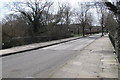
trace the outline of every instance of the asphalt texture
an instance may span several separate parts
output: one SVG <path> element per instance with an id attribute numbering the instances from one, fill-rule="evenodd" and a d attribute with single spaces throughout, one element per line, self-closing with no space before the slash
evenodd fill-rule
<path id="1" fill-rule="evenodd" d="M 24 52 L 20 54 L 16 54 L 8 56 L 2 57 L 2 78 L 48 78 L 58 69 L 62 66 L 73 57 L 80 54 L 80 51 L 85 47 L 94 41 L 101 36 L 99 35 L 101 34 L 95 34 L 97 35 L 93 35 L 88 37 L 82 38 L 75 40 L 64 43 L 59 44 L 43 48 L 36 50 L 25 52 Z"/>

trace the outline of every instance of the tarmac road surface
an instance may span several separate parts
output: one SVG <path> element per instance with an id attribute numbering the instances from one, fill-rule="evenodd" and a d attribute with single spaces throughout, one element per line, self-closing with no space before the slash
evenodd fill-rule
<path id="1" fill-rule="evenodd" d="M 8 56 L 2 57 L 2 78 L 49 78 L 52 74 L 53 73 L 63 65 L 69 60 L 75 56 L 80 54 L 80 50 L 81 50 L 85 47 L 91 43 L 96 39 L 100 37 L 100 34 L 97 34 L 87 37 L 82 38 L 75 40 L 64 43 L 59 44 L 43 48 L 36 50 L 25 52 L 20 54 L 16 54 Z"/>

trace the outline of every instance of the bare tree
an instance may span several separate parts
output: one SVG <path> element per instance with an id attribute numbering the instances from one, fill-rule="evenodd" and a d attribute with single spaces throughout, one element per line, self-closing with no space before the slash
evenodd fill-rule
<path id="1" fill-rule="evenodd" d="M 117 52 L 119 63 L 120 61 L 120 1 L 118 0 L 116 0 L 115 4 L 116 2 L 116 5 L 110 2 L 104 2 L 106 6 L 107 6 L 109 10 L 113 12 L 113 13 L 116 17 L 116 18 L 118 25 L 116 28 L 116 36 L 118 37 L 115 38 L 115 42 L 116 54 Z"/>
<path id="2" fill-rule="evenodd" d="M 115 38 L 115 34 L 117 29 L 116 30 L 117 24 L 117 23 L 115 19 L 114 20 L 114 16 L 111 12 L 106 16 L 105 21 L 105 28 L 109 30 L 109 34 L 114 38 Z"/>
<path id="3" fill-rule="evenodd" d="M 17 11 L 15 12 L 19 12 L 27 18 L 28 18 L 28 19 L 30 23 L 33 27 L 34 34 L 35 33 L 37 33 L 39 31 L 39 27 L 43 25 L 44 23 L 43 24 L 44 20 L 43 13 L 44 12 L 46 11 L 47 13 L 50 7 L 53 3 L 54 2 L 50 2 L 38 0 L 28 0 L 30 1 L 22 2 L 14 2 L 13 4 L 14 6 L 12 10 Z"/>
<path id="4" fill-rule="evenodd" d="M 97 11 L 99 23 L 101 24 L 101 30 L 102 28 L 101 32 L 102 30 L 102 35 L 100 36 L 104 36 L 104 30 L 105 24 L 104 26 L 105 22 L 106 12 L 107 8 L 106 10 L 105 6 L 103 2 L 96 2 L 95 4 Z"/>
<path id="5" fill-rule="evenodd" d="M 69 25 L 71 21 L 70 16 L 71 18 L 72 13 L 71 8 L 69 3 L 67 3 L 63 6 L 65 6 L 64 14 L 65 22 L 66 25 Z"/>
<path id="6" fill-rule="evenodd" d="M 57 12 L 53 14 L 49 14 L 49 19 L 48 17 L 49 21 L 49 24 L 47 25 L 54 25 L 52 26 L 59 24 L 57 23 L 61 23 L 62 25 L 62 20 L 64 16 L 64 12 L 66 7 L 65 8 L 65 4 L 62 4 L 58 3 L 58 8 Z"/>
<path id="7" fill-rule="evenodd" d="M 0 21 L 0 49 L 2 49 L 2 21 Z"/>
<path id="8" fill-rule="evenodd" d="M 88 19 L 86 23 L 88 26 L 90 33 L 92 32 L 93 24 L 92 26 L 93 18 L 92 14 L 93 13 L 89 12 L 87 18 Z"/>
<path id="9" fill-rule="evenodd" d="M 78 23 L 81 25 L 82 29 L 82 34 L 84 38 L 85 35 L 85 28 L 87 24 L 88 20 L 88 10 L 90 9 L 88 3 L 78 3 L 79 9 L 79 11 L 78 9 L 76 14 Z"/>
<path id="10" fill-rule="evenodd" d="M 48 19 L 49 19 L 48 28 L 47 28 L 49 33 L 49 35 L 53 36 L 53 35 L 59 35 L 60 37 L 61 35 L 64 36 L 65 35 L 65 31 L 67 35 L 67 32 L 66 31 L 68 30 L 66 30 L 67 29 L 67 27 L 63 27 L 63 24 L 66 24 L 69 19 L 69 15 L 70 15 L 69 10 L 70 8 L 68 7 L 68 5 L 65 4 L 60 4 L 59 2 L 57 6 L 58 6 L 58 10 L 56 11 L 56 13 L 53 14 L 49 14 L 49 18 Z M 57 28 L 60 27 L 60 28 Z M 64 35 L 63 35 L 64 32 Z M 61 25 L 59 26 L 59 25 Z M 62 34 L 60 35 L 60 34 Z M 58 29 L 59 29 L 59 30 Z"/>
<path id="11" fill-rule="evenodd" d="M 6 36 L 11 38 L 11 39 L 15 37 L 24 37 L 22 36 L 26 37 L 24 36 L 29 36 L 29 32 L 28 32 L 30 28 L 31 27 L 27 24 L 30 24 L 26 21 L 28 21 L 24 16 L 20 15 L 10 15 L 12 14 L 8 15 L 3 19 L 4 21 L 2 25 L 3 29 L 2 27 L 3 30 L 2 31 L 5 35 Z"/>

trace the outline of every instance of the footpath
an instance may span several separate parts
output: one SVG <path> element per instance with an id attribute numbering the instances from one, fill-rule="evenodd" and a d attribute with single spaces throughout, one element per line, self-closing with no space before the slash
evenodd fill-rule
<path id="1" fill-rule="evenodd" d="M 109 36 L 103 36 L 105 37 L 100 37 L 102 38 L 97 39 L 92 43 L 86 47 L 76 56 L 69 61 L 54 73 L 51 76 L 51 78 L 97 78 L 95 79 L 100 78 L 113 78 L 109 80 L 118 80 L 118 65 L 119 65 L 116 54 L 114 52 L 113 54 L 114 50 L 114 49 L 108 37 Z M 114 78 L 116 79 L 113 79 Z"/>

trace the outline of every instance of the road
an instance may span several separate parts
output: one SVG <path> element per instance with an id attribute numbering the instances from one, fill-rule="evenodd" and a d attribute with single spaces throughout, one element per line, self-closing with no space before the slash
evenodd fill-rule
<path id="1" fill-rule="evenodd" d="M 86 46 L 93 42 L 96 39 L 100 37 L 100 34 L 95 34 L 97 35 L 93 35 L 88 37 L 82 38 L 75 40 L 64 43 L 51 46 L 43 48 L 36 50 L 26 52 L 18 54 L 10 55 L 11 56 L 2 57 L 2 77 L 5 78 L 48 78 L 58 69 L 62 66 L 68 61 L 73 58 L 75 57 L 73 56 L 79 55 L 81 50 Z"/>

